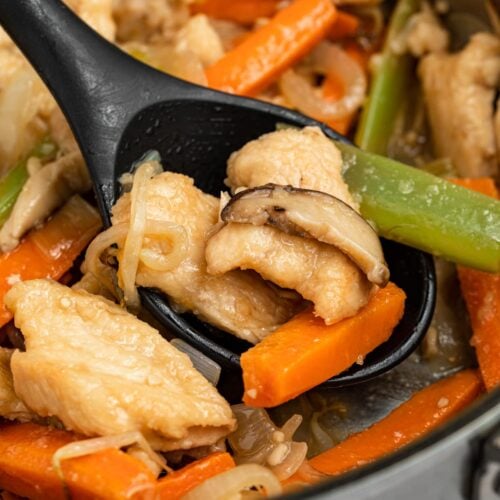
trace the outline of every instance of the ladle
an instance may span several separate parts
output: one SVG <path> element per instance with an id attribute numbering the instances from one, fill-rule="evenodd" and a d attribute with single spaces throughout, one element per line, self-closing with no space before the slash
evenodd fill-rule
<path id="1" fill-rule="evenodd" d="M 148 150 L 159 150 L 165 169 L 181 172 L 194 178 L 197 186 L 206 192 L 218 195 L 223 186 L 226 162 L 230 154 L 261 134 L 275 130 L 278 122 L 301 127 L 312 125 L 320 126 L 329 138 L 342 141 L 347 140 L 323 124 L 292 111 L 263 102 L 229 95 L 191 84 L 169 76 L 139 62 L 108 42 L 84 23 L 59 0 L 0 0 L 0 23 L 33 65 L 60 105 L 78 141 L 92 177 L 98 205 L 105 225 L 110 225 L 110 211 L 119 192 L 118 179 Z M 393 281 L 405 290 L 407 297 L 405 314 L 390 340 L 368 356 L 362 366 L 356 366 L 327 382 L 329 386 L 349 385 L 378 375 L 399 363 L 413 351 L 426 331 L 432 316 L 435 300 L 435 277 L 432 259 L 420 251 L 392 242 L 384 242 L 385 250 Z M 164 326 L 220 364 L 226 373 L 225 379 L 234 388 L 234 369 L 239 370 L 239 356 L 249 345 L 200 321 L 192 315 L 178 315 L 169 305 L 164 295 L 149 289 L 141 289 L 142 302 Z"/>

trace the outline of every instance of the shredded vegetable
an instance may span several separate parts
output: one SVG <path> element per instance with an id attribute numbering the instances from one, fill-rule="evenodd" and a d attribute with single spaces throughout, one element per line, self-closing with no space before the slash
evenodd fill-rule
<path id="1" fill-rule="evenodd" d="M 500 272 L 500 205 L 497 201 L 480 194 L 472 192 L 427 173 L 381 156 L 370 154 L 349 145 L 337 142 L 343 154 L 345 170 L 344 177 L 352 192 L 359 196 L 362 216 L 373 222 L 382 236 L 426 251 L 451 261 L 484 271 L 493 272 Z"/>

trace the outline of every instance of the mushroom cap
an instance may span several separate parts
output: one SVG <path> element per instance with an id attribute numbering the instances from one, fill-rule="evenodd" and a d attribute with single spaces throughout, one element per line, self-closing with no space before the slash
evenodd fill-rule
<path id="1" fill-rule="evenodd" d="M 266 185 L 242 191 L 235 195 L 224 208 L 221 213 L 221 219 L 225 222 L 246 223 L 256 225 L 271 225 L 289 234 L 314 239 L 336 247 L 349 257 L 366 275 L 369 281 L 380 286 L 385 286 L 389 279 L 389 270 L 385 261 L 380 241 L 372 226 L 347 204 L 332 195 L 317 191 L 273 184 Z"/>

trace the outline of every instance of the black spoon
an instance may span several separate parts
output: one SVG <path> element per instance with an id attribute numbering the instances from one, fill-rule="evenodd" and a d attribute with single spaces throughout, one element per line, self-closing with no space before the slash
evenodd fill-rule
<path id="1" fill-rule="evenodd" d="M 295 112 L 262 102 L 224 94 L 184 82 L 155 70 L 133 59 L 106 41 L 81 21 L 59 0 L 0 0 L 0 23 L 32 63 L 62 108 L 78 141 L 92 176 L 97 200 L 105 225 L 110 224 L 110 212 L 118 191 L 117 178 L 148 150 L 160 151 L 164 167 L 193 177 L 198 187 L 217 196 L 223 186 L 227 157 L 246 143 L 264 133 L 274 130 L 279 122 L 300 127 L 310 125 L 320 126 L 328 137 L 343 141 L 347 140 L 324 125 Z M 385 250 L 393 281 L 405 290 L 408 295 L 404 317 L 389 341 L 370 354 L 362 366 L 357 366 L 325 383 L 331 387 L 353 384 L 374 377 L 399 363 L 414 350 L 429 326 L 435 303 L 435 276 L 431 256 L 400 244 L 385 242 Z M 144 304 L 162 324 L 227 369 L 239 369 L 239 354 L 248 348 L 249 344 L 204 323 L 191 315 L 179 315 L 170 308 L 164 295 L 144 288 L 140 293 Z M 234 395 L 234 373 L 227 377 Z"/>

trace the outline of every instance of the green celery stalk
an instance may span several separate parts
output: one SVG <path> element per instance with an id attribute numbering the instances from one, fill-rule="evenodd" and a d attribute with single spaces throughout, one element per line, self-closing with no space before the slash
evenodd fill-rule
<path id="1" fill-rule="evenodd" d="M 352 192 L 360 199 L 362 216 L 373 222 L 382 236 L 420 249 L 454 262 L 489 272 L 500 272 L 500 202 L 491 198 L 458 186 L 438 177 L 387 158 L 363 151 L 350 145 L 334 141 L 342 152 L 345 167 L 344 178 Z"/>
<path id="2" fill-rule="evenodd" d="M 35 156 L 41 159 L 45 159 L 49 158 L 55 153 L 56 147 L 50 140 L 45 139 L 33 149 L 26 159 L 19 162 L 11 169 L 7 173 L 0 181 L 0 227 L 2 227 L 8 218 L 13 207 L 28 177 L 26 166 L 28 158 Z"/>
<path id="3" fill-rule="evenodd" d="M 362 113 L 354 142 L 362 149 L 379 154 L 386 154 L 389 140 L 393 131 L 395 122 L 398 112 L 404 101 L 406 92 L 412 75 L 414 60 L 409 54 L 397 55 L 392 48 L 393 42 L 406 25 L 410 16 L 418 10 L 420 5 L 420 0 L 400 0 L 397 5 L 392 15 L 380 62 L 373 77 L 367 102 Z"/>

